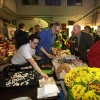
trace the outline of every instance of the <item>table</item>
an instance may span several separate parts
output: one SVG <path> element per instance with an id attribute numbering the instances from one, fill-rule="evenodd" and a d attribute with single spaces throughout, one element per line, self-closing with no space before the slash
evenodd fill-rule
<path id="1" fill-rule="evenodd" d="M 37 99 L 37 92 L 38 84 L 37 83 L 34 85 L 27 86 L 17 87 L 8 87 L 0 88 L 0 100 L 9 100 L 20 97 L 24 97 L 28 96 L 29 97 L 33 100 L 48 100 L 46 99 Z M 49 100 L 57 100 L 57 97 L 53 97 L 50 99 L 49 97 Z"/>
<path id="2" fill-rule="evenodd" d="M 20 97 L 28 97 L 33 100 L 49 100 L 47 99 L 52 100 L 57 100 L 58 98 L 59 97 L 54 97 L 42 99 L 37 99 L 37 89 L 39 86 L 38 80 L 37 80 L 34 85 L 21 86 L 7 87 L 0 87 L 0 100 L 9 100 Z M 53 76 L 56 82 L 57 79 L 54 71 L 53 73 L 49 75 L 49 77 Z M 58 87 L 60 85 L 59 83 Z"/>
<path id="3" fill-rule="evenodd" d="M 3 88 L 1 85 L 0 90 L 0 100 L 9 100 L 20 97 L 28 97 L 33 100 L 48 100 L 46 99 L 37 99 L 37 89 L 39 86 L 38 79 L 36 80 L 35 81 L 33 85 L 32 82 L 30 86 L 30 84 L 25 86 L 24 84 L 24 86 L 20 86 L 6 87 L 3 86 Z M 50 98 L 48 99 L 50 100 L 57 100 L 57 97 L 52 97 Z M 48 76 L 53 76 L 53 74 L 52 74 Z"/>

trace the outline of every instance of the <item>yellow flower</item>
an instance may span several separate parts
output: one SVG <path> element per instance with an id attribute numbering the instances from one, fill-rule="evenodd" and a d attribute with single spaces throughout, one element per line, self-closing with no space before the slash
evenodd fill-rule
<path id="1" fill-rule="evenodd" d="M 71 93 L 74 99 L 77 100 L 100 100 L 100 96 L 97 94 L 100 94 L 100 69 L 98 68 L 92 68 L 85 66 L 80 66 L 82 67 L 75 68 L 65 75 L 64 80 L 65 83 L 67 87 L 71 87 Z"/>
<path id="2" fill-rule="evenodd" d="M 86 87 L 81 86 L 83 85 L 74 85 L 72 88 L 72 94 L 74 99 L 76 100 L 80 100 L 83 95 L 84 95 L 86 88 Z"/>

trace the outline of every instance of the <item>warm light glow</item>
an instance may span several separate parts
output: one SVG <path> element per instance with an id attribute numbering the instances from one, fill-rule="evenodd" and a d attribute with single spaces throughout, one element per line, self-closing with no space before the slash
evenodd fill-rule
<path id="1" fill-rule="evenodd" d="M 5 0 L 0 0 L 0 8 L 4 7 L 3 6 L 3 1 Z"/>
<path id="2" fill-rule="evenodd" d="M 96 30 L 97 30 L 98 27 L 97 26 L 93 26 L 93 29 Z"/>
<path id="3" fill-rule="evenodd" d="M 68 29 L 69 27 L 69 33 L 68 31 L 69 34 L 69 38 L 71 35 L 71 33 L 73 29 L 73 28 L 72 24 L 71 26 L 67 26 Z"/>

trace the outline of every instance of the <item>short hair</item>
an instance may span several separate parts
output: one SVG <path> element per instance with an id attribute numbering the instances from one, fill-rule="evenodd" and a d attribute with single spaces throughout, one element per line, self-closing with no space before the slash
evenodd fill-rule
<path id="1" fill-rule="evenodd" d="M 79 29 L 81 29 L 81 26 L 77 24 L 73 26 L 76 27 Z"/>
<path id="2" fill-rule="evenodd" d="M 40 42 L 40 37 L 36 34 L 32 34 L 29 36 L 29 40 L 33 41 L 34 39 L 38 39 Z"/>
<path id="3" fill-rule="evenodd" d="M 56 22 L 52 25 L 55 26 L 59 26 L 61 24 L 58 22 Z"/>
<path id="4" fill-rule="evenodd" d="M 83 28 L 87 28 L 90 29 L 92 28 L 88 25 L 87 25 Z"/>
<path id="5" fill-rule="evenodd" d="M 90 34 L 91 32 L 91 27 L 88 25 L 87 25 L 83 28 L 86 28 L 90 30 Z"/>
<path id="6" fill-rule="evenodd" d="M 29 31 L 33 30 L 33 28 L 32 26 L 29 30 Z"/>
<path id="7" fill-rule="evenodd" d="M 19 29 L 20 29 L 26 26 L 24 25 L 26 24 L 21 23 L 18 25 Z"/>
<path id="8" fill-rule="evenodd" d="M 36 26 L 35 24 L 35 27 L 39 27 L 41 26 L 37 24 Z"/>

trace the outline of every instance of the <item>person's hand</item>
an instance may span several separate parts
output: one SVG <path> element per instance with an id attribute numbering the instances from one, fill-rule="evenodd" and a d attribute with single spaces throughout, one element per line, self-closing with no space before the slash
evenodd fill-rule
<path id="1" fill-rule="evenodd" d="M 37 55 L 36 60 L 41 60 L 42 59 L 39 55 L 38 57 Z"/>
<path id="2" fill-rule="evenodd" d="M 86 52 L 88 53 L 90 50 L 89 48 Z"/>
<path id="3" fill-rule="evenodd" d="M 78 51 L 78 48 L 75 48 L 75 51 Z"/>
<path id="4" fill-rule="evenodd" d="M 47 78 L 49 78 L 47 74 L 43 73 L 41 74 L 44 79 L 47 80 L 49 79 Z"/>
<path id="5" fill-rule="evenodd" d="M 51 54 L 48 54 L 48 58 L 53 59 L 55 58 L 55 56 Z"/>

